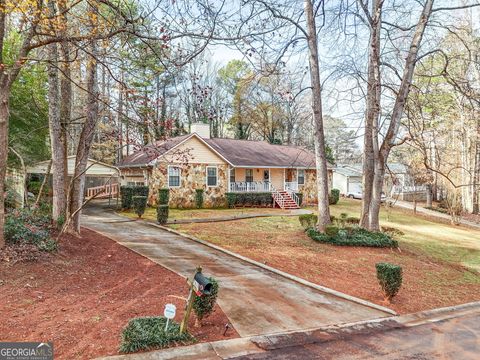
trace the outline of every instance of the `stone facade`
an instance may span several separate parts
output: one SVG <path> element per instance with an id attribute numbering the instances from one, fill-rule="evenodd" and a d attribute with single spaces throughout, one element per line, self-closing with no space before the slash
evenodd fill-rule
<path id="1" fill-rule="evenodd" d="M 204 189 L 204 207 L 223 207 L 226 203 L 225 195 L 228 185 L 228 165 L 218 164 L 212 165 L 217 168 L 217 187 L 206 187 L 206 167 L 210 165 L 196 163 L 189 163 L 187 164 L 175 164 L 181 169 L 180 186 L 170 188 L 170 200 L 169 205 L 174 208 L 192 208 L 196 206 L 195 201 L 196 189 Z M 149 199 L 149 205 L 156 205 L 158 194 L 158 189 L 163 188 L 168 188 L 168 163 L 158 163 L 153 169 L 149 181 L 150 190 Z"/>
<path id="2" fill-rule="evenodd" d="M 316 170 L 312 169 L 305 170 L 305 184 L 299 186 L 299 190 L 303 195 L 303 205 L 314 204 L 318 203 L 317 193 L 316 174 Z M 332 187 L 332 179 L 333 173 L 330 169 L 328 172 L 328 184 L 330 190 Z"/>

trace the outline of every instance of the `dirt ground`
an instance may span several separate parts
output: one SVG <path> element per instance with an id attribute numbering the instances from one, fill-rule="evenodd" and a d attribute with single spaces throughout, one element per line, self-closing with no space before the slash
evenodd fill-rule
<path id="1" fill-rule="evenodd" d="M 132 317 L 162 315 L 165 303 L 174 303 L 178 309 L 175 320 L 179 322 L 183 316 L 184 300 L 188 293 L 185 279 L 121 246 L 109 239 L 88 230 L 83 230 L 81 238 L 67 237 L 62 240 L 58 254 L 48 256 L 35 262 L 17 263 L 13 265 L 0 261 L 0 298 L 1 308 L 0 337 L 1 341 L 54 341 L 55 358 L 64 359 L 82 359 L 117 354 L 120 341 L 121 330 Z M 194 328 L 194 316 L 191 317 L 190 330 L 199 342 L 219 340 L 239 336 L 232 327 L 224 337 L 223 335 L 228 319 L 217 305 L 213 314 L 205 320 L 201 328 Z"/>
<path id="2" fill-rule="evenodd" d="M 185 224 L 172 226 L 180 231 L 188 233 L 258 261 L 324 286 L 389 307 L 400 313 L 407 313 L 480 300 L 480 275 L 476 270 L 460 265 L 462 259 L 457 259 L 461 249 L 454 247 L 421 247 L 416 243 L 411 242 L 411 238 L 425 236 L 418 232 L 429 225 L 428 221 L 422 220 L 411 229 L 401 224 L 400 220 L 407 223 L 412 221 L 401 212 L 392 215 L 398 222 L 387 223 L 391 226 L 401 227 L 403 231 L 412 230 L 400 239 L 400 249 L 387 249 L 333 246 L 314 242 L 303 231 L 296 218 L 274 218 L 239 220 L 228 224 Z M 375 266 L 376 262 L 389 262 L 401 265 L 403 269 L 403 286 L 391 305 L 384 302 L 376 277 Z M 462 231 L 466 235 L 470 230 L 446 227 L 434 226 L 437 231 Z M 475 249 L 464 248 L 466 260 L 470 254 L 478 254 Z M 443 260 L 437 253 L 441 253 L 451 261 Z M 437 235 L 431 234 L 432 239 Z"/>

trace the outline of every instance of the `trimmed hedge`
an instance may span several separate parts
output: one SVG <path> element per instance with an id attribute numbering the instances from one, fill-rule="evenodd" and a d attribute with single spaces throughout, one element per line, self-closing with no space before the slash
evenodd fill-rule
<path id="1" fill-rule="evenodd" d="M 122 209 L 131 209 L 133 206 L 133 196 L 146 196 L 148 199 L 149 187 L 147 186 L 121 186 L 120 189 L 121 199 L 121 203 Z"/>
<path id="2" fill-rule="evenodd" d="M 196 189 L 195 192 L 195 203 L 197 208 L 200 209 L 203 207 L 204 199 L 204 189 Z"/>
<path id="3" fill-rule="evenodd" d="M 215 304 L 217 299 L 219 286 L 217 281 L 212 277 L 208 278 L 212 284 L 211 293 L 208 295 L 196 296 L 193 303 L 193 309 L 200 323 L 204 317 L 208 316 L 213 312 Z"/>
<path id="4" fill-rule="evenodd" d="M 169 189 L 167 188 L 160 188 L 158 194 L 158 204 L 161 205 L 168 205 L 169 203 Z"/>
<path id="5" fill-rule="evenodd" d="M 147 197 L 145 196 L 132 196 L 133 207 L 135 212 L 138 216 L 140 219 L 143 214 L 144 214 L 147 204 Z"/>
<path id="6" fill-rule="evenodd" d="M 341 246 L 353 246 L 376 247 L 386 247 L 393 248 L 398 247 L 398 242 L 390 237 L 389 235 L 379 232 L 371 232 L 362 228 L 355 227 L 339 228 L 333 225 L 329 225 L 324 233 L 319 232 L 313 228 L 307 229 L 306 234 L 315 241 Z"/>
<path id="7" fill-rule="evenodd" d="M 390 301 L 398 292 L 402 284 L 402 270 L 401 266 L 389 263 L 378 263 L 374 266 L 376 266 L 377 278 L 381 287 L 383 293 L 386 300 Z"/>
<path id="8" fill-rule="evenodd" d="M 169 206 L 167 205 L 158 205 L 157 208 L 157 220 L 159 224 L 163 224 L 162 225 L 167 223 L 169 214 Z"/>
<path id="9" fill-rule="evenodd" d="M 242 192 L 234 193 L 228 192 L 224 195 L 226 196 L 227 205 L 229 208 L 250 206 L 255 207 L 273 207 L 274 204 L 272 194 L 271 192 Z M 302 204 L 303 198 L 303 193 L 296 193 L 299 199 L 300 204 Z"/>
<path id="10" fill-rule="evenodd" d="M 122 339 L 119 351 L 125 353 L 138 352 L 136 351 L 159 349 L 177 345 L 186 345 L 195 341 L 194 337 L 187 333 L 180 334 L 180 328 L 179 324 L 172 320 L 169 323 L 167 331 L 165 329 L 167 319 L 163 317 L 138 317 L 130 320 L 122 332 Z"/>
<path id="11" fill-rule="evenodd" d="M 247 192 L 239 193 L 226 193 L 227 203 L 228 207 L 247 206 L 261 206 L 265 207 L 269 206 L 269 207 L 273 206 L 273 200 L 271 192 L 259 192 L 253 193 Z"/>
<path id="12" fill-rule="evenodd" d="M 334 205 L 338 203 L 340 198 L 340 191 L 341 190 L 333 188 L 335 189 L 331 189 L 331 191 L 329 195 L 329 203 L 330 205 Z"/>

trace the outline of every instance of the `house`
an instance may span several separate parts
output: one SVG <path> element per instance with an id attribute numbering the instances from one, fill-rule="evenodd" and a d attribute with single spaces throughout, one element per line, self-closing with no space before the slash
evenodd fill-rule
<path id="1" fill-rule="evenodd" d="M 115 197 L 118 193 L 118 188 L 119 170 L 114 166 L 89 158 L 87 162 L 85 186 L 85 195 L 87 198 L 95 196 L 95 198 Z M 39 175 L 44 176 L 47 172 L 51 172 L 51 168 L 49 171 L 50 160 L 39 162 L 27 168 L 27 173 L 30 177 L 30 179 L 35 179 Z M 76 156 L 72 155 L 67 157 L 67 174 L 70 180 L 73 177 L 76 160 Z"/>
<path id="2" fill-rule="evenodd" d="M 193 207 L 195 203 L 195 189 L 204 189 L 204 204 L 208 207 L 224 206 L 226 193 L 232 192 L 237 193 L 270 192 L 278 204 L 295 200 L 295 192 L 301 192 L 305 203 L 314 203 L 316 199 L 316 175 L 314 154 L 301 147 L 276 145 L 261 141 L 242 140 L 219 138 L 210 138 L 209 125 L 197 123 L 192 125 L 190 134 L 159 141 L 142 149 L 123 159 L 117 166 L 121 172 L 121 185 L 146 185 L 150 186 L 149 203 L 154 205 L 160 188 L 170 188 L 170 206 L 175 207 Z M 331 167 L 329 167 L 329 178 L 331 182 Z"/>
<path id="3" fill-rule="evenodd" d="M 426 189 L 424 185 L 419 185 L 415 184 L 414 178 L 406 165 L 399 163 L 388 163 L 383 186 L 383 191 L 387 196 L 407 201 L 422 200 L 426 197 Z M 339 163 L 333 171 L 333 188 L 339 188 L 340 194 L 345 195 L 350 192 L 362 192 L 362 179 L 363 169 L 362 164 L 348 164 L 340 165 Z"/>
<path id="4" fill-rule="evenodd" d="M 355 168 L 350 167 L 347 165 L 337 165 L 333 170 L 333 176 L 332 178 L 333 188 L 340 190 L 340 194 L 344 196 L 350 193 L 362 192 L 362 171 Z"/>

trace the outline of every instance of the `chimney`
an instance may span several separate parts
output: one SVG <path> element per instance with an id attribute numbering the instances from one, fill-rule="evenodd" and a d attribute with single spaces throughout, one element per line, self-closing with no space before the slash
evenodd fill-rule
<path id="1" fill-rule="evenodd" d="M 204 138 L 210 138 L 210 125 L 208 124 L 197 122 L 191 124 L 190 133 L 195 133 L 201 137 Z"/>

